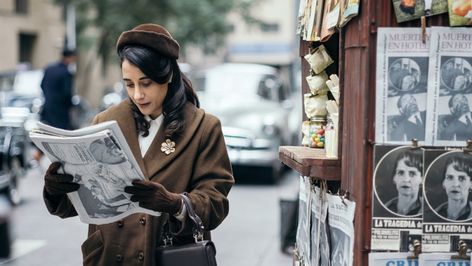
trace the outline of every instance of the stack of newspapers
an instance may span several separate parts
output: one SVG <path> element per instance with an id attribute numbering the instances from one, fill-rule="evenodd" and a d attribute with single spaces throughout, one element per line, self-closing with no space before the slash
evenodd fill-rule
<path id="1" fill-rule="evenodd" d="M 63 164 L 59 172 L 73 175 L 73 181 L 79 183 L 80 187 L 77 191 L 68 194 L 70 200 L 74 206 L 82 222 L 93 224 L 103 224 L 117 221 L 133 213 L 141 212 L 159 216 L 160 213 L 139 207 L 138 204 L 130 201 L 130 195 L 124 192 L 124 188 L 131 184 L 132 180 L 145 178 L 124 137 L 116 121 L 110 121 L 75 130 L 64 130 L 39 123 L 37 128 L 30 133 L 30 138 L 39 149 L 53 162 L 59 161 Z"/>

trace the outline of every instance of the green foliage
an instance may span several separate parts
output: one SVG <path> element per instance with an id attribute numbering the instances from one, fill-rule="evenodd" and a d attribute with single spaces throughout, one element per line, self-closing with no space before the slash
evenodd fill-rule
<path id="1" fill-rule="evenodd" d="M 204 52 L 211 52 L 222 45 L 225 37 L 233 27 L 227 19 L 227 14 L 231 11 L 236 11 L 245 19 L 250 22 L 256 21 L 249 14 L 250 1 L 238 2 L 238 0 L 201 0 L 197 1 L 179 0 L 136 0 L 132 1 L 126 0 L 56 0 L 55 2 L 64 4 L 68 2 L 76 6 L 76 14 L 77 36 L 79 49 L 96 49 L 98 55 L 107 63 L 109 57 L 115 53 L 115 43 L 120 33 L 142 23 L 156 23 L 164 25 L 172 34 L 182 47 L 182 53 L 187 45 L 192 44 L 203 48 Z"/>

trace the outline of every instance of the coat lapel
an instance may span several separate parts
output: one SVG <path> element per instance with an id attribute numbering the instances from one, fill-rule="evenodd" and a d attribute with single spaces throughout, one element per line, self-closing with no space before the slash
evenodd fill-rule
<path id="1" fill-rule="evenodd" d="M 144 161 L 141 155 L 136 127 L 130 105 L 131 104 L 129 99 L 128 99 L 118 106 L 118 113 L 120 114 L 116 119 L 131 150 L 133 155 L 145 177 L 148 178 L 149 176 L 146 169 Z"/>
<path id="2" fill-rule="evenodd" d="M 164 131 L 164 127 L 161 127 L 158 132 L 144 158 L 144 165 L 145 165 L 150 178 L 154 176 L 162 169 L 174 160 L 182 152 L 192 139 L 204 116 L 204 112 L 198 109 L 192 104 L 187 103 L 184 109 L 184 115 L 186 123 L 183 135 L 176 139 L 171 139 L 171 141 L 175 142 L 175 151 L 167 155 L 161 151 L 161 144 L 166 140 Z"/>

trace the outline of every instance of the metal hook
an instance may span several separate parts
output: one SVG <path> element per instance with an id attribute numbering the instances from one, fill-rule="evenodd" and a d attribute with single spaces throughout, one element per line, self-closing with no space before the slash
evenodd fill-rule
<path id="1" fill-rule="evenodd" d="M 407 259 L 418 259 L 419 254 L 422 252 L 422 246 L 420 240 L 416 239 L 413 242 L 413 255 L 408 256 Z"/>
<path id="2" fill-rule="evenodd" d="M 459 242 L 458 255 L 453 255 L 451 256 L 451 260 L 465 260 L 469 261 L 470 260 L 470 256 L 466 254 L 468 249 L 468 245 L 467 244 L 464 240 L 460 240 Z"/>

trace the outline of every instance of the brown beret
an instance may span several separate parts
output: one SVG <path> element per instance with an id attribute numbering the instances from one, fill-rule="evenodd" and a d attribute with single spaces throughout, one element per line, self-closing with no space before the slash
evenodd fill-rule
<path id="1" fill-rule="evenodd" d="M 159 25 L 155 24 L 142 24 L 129 31 L 123 32 L 118 39 L 116 46 L 117 50 L 118 51 L 126 45 L 141 45 L 155 50 L 155 51 L 173 59 L 178 59 L 179 55 L 179 45 L 176 40 L 172 38 L 171 34 L 163 27 Z"/>

